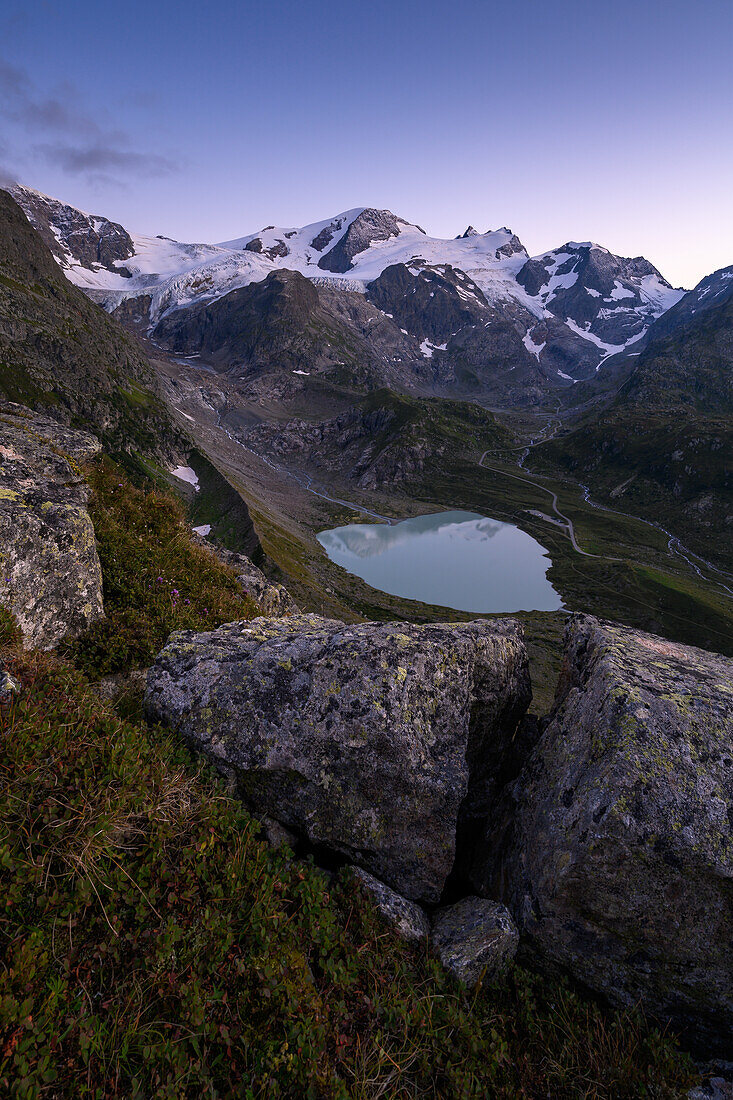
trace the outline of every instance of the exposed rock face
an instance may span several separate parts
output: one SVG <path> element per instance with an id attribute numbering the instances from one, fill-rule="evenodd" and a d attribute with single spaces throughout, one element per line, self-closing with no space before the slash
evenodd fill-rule
<path id="1" fill-rule="evenodd" d="M 400 235 L 400 225 L 408 225 L 405 220 L 395 215 L 390 211 L 371 208 L 365 208 L 351 223 L 346 232 L 332 249 L 319 259 L 318 266 L 322 269 L 334 272 L 344 273 L 352 269 L 354 257 L 365 250 L 375 241 L 387 240 L 391 237 Z"/>
<path id="2" fill-rule="evenodd" d="M 98 270 L 102 267 L 129 278 L 130 272 L 120 263 L 134 254 L 133 241 L 123 226 L 99 215 L 90 215 L 31 189 L 17 185 L 10 190 L 13 196 L 25 212 L 29 220 L 63 267 L 76 263 L 91 270 Z"/>
<path id="3" fill-rule="evenodd" d="M 574 976 L 622 1005 L 642 1001 L 648 1010 L 714 1046 L 730 1041 L 733 1016 L 733 663 L 729 659 L 582 616 L 569 626 L 566 660 L 555 712 L 519 781 L 519 803 L 514 844 L 504 869 L 516 917 L 539 957 L 569 969 Z"/>
<path id="4" fill-rule="evenodd" d="M 269 815 L 304 834 L 310 843 L 343 854 L 413 901 L 437 902 L 453 865 L 458 812 L 469 789 L 471 763 L 479 757 L 511 754 L 513 733 L 531 698 L 526 654 L 520 627 L 512 621 L 428 625 L 370 623 L 352 626 L 314 616 L 227 624 L 208 634 L 174 633 L 149 674 L 145 703 L 151 716 L 174 727 L 236 777 L 242 795 L 256 813 Z"/>
<path id="5" fill-rule="evenodd" d="M 430 925 L 423 908 L 394 891 L 372 875 L 360 868 L 354 868 L 354 875 L 367 895 L 386 921 L 401 938 L 409 942 L 416 942 L 429 936 Z"/>
<path id="6" fill-rule="evenodd" d="M 421 343 L 421 352 L 432 371 L 434 385 L 443 390 L 502 394 L 505 398 L 516 390 L 521 390 L 523 401 L 539 399 L 548 386 L 535 357 L 523 342 L 522 332 L 536 320 L 532 315 L 502 303 L 490 304 L 479 286 L 463 272 L 446 264 L 435 267 L 416 261 L 410 265 L 396 264 L 387 268 L 368 286 L 367 297 Z"/>
<path id="7" fill-rule="evenodd" d="M 86 509 L 87 485 L 77 471 L 76 462 L 97 452 L 101 447 L 94 437 L 62 426 L 17 404 L 0 404 L 0 602 L 14 614 L 27 645 L 49 649 L 65 637 L 77 634 L 103 615 L 101 571 L 92 523 Z"/>
<path id="8" fill-rule="evenodd" d="M 439 910 L 433 919 L 432 941 L 444 967 L 467 986 L 473 987 L 480 981 L 490 982 L 497 978 L 513 960 L 519 944 L 519 933 L 509 911 L 501 903 L 477 897 L 467 897 L 455 904 Z"/>
<path id="9" fill-rule="evenodd" d="M 430 478 L 432 469 L 441 473 L 456 450 L 456 432 L 463 437 L 465 449 L 481 451 L 490 445 L 500 446 L 511 438 L 490 414 L 474 405 L 446 403 L 400 397 L 386 390 L 377 390 L 362 401 L 331 419 L 314 424 L 297 417 L 279 425 L 258 424 L 246 434 L 247 443 L 259 454 L 269 453 L 280 459 L 295 456 L 312 471 L 326 468 L 340 477 L 355 481 L 360 488 L 375 489 Z"/>
<path id="10" fill-rule="evenodd" d="M 238 580 L 244 592 L 252 597 L 258 604 L 264 616 L 276 618 L 299 614 L 299 609 L 284 586 L 271 582 L 261 570 L 245 555 L 236 553 L 210 543 L 203 539 L 202 541 L 224 562 L 236 570 Z"/>

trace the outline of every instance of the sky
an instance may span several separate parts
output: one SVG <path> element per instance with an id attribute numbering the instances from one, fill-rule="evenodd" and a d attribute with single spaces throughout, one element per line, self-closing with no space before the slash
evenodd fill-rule
<path id="1" fill-rule="evenodd" d="M 2 0 L 0 7 L 0 179 L 15 179 L 137 231 L 208 243 L 231 239 L 270 225 L 299 226 L 360 205 L 384 207 L 424 227 L 433 236 L 453 237 L 471 224 L 481 231 L 507 225 L 534 255 L 572 240 L 594 240 L 620 255 L 645 255 L 675 285 L 692 286 L 707 273 L 733 262 L 733 0 L 505 0 L 261 0 L 212 0 L 194 5 L 166 0 Z"/>

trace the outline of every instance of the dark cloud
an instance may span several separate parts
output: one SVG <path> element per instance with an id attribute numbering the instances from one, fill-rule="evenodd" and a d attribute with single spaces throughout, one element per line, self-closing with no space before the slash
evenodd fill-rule
<path id="1" fill-rule="evenodd" d="M 124 131 L 103 124 L 79 106 L 77 90 L 69 83 L 62 84 L 51 97 L 40 96 L 25 71 L 0 58 L 0 116 L 37 136 L 45 135 L 49 140 L 33 143 L 31 153 L 71 174 L 84 175 L 90 179 L 110 181 L 120 175 L 157 177 L 174 173 L 181 167 L 170 158 L 159 154 L 149 154 L 133 147 L 130 136 Z"/>
<path id="2" fill-rule="evenodd" d="M 36 144 L 32 149 L 48 162 L 60 167 L 67 172 L 75 174 L 121 172 L 151 176 L 163 176 L 176 172 L 179 168 L 178 164 L 166 157 L 98 144 L 82 147 L 60 143 Z"/>

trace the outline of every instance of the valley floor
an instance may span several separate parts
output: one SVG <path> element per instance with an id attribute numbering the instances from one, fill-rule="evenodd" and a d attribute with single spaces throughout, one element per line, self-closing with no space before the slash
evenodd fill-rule
<path id="1" fill-rule="evenodd" d="M 315 537 L 320 530 L 355 522 L 372 522 L 376 516 L 396 520 L 444 509 L 464 509 L 516 524 L 538 540 L 554 562 L 548 576 L 568 610 L 581 610 L 718 652 L 733 653 L 733 603 L 726 579 L 688 554 L 674 551 L 668 534 L 651 523 L 598 506 L 578 482 L 532 474 L 532 446 L 553 433 L 559 422 L 553 415 L 513 417 L 512 428 L 525 443 L 514 450 L 456 453 L 426 469 L 417 480 L 367 492 L 323 463 L 309 467 L 302 459 L 260 455 L 240 440 L 244 430 L 257 418 L 272 419 L 283 414 L 275 407 L 243 406 L 240 393 L 227 390 L 226 378 L 176 363 L 159 362 L 171 404 L 187 430 L 192 433 L 246 500 L 275 575 L 287 584 L 302 608 L 344 619 L 461 620 L 477 616 L 406 600 L 377 591 L 329 561 Z M 521 613 L 535 663 L 535 707 L 540 714 L 551 702 L 557 668 L 557 642 L 566 614 L 558 613 Z"/>

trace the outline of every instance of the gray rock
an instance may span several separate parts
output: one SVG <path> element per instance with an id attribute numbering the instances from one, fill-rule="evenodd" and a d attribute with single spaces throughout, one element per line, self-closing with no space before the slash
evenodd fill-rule
<path id="1" fill-rule="evenodd" d="M 733 1082 L 727 1081 L 723 1078 L 717 1077 L 711 1079 L 706 1083 L 691 1090 L 688 1094 L 688 1100 L 733 1100 Z"/>
<path id="2" fill-rule="evenodd" d="M 364 891 L 386 921 L 400 937 L 408 942 L 415 942 L 427 937 L 430 930 L 430 925 L 426 914 L 422 908 L 414 902 L 410 901 L 361 868 L 354 867 L 353 872 Z"/>
<path id="3" fill-rule="evenodd" d="M 318 266 L 324 270 L 343 273 L 349 271 L 353 266 L 353 258 L 366 249 L 375 241 L 387 240 L 393 236 L 398 236 L 401 231 L 400 226 L 409 224 L 403 219 L 395 215 L 391 211 L 372 208 L 365 208 L 351 223 L 346 231 L 336 244 L 318 260 Z"/>
<path id="4" fill-rule="evenodd" d="M 103 677 L 96 683 L 96 687 L 102 697 L 110 701 L 114 701 L 124 694 L 140 694 L 144 692 L 148 669 L 133 669 L 128 672 L 112 674 Z"/>
<path id="5" fill-rule="evenodd" d="M 281 584 L 271 582 L 257 566 L 243 555 L 236 555 L 240 560 L 236 563 L 237 579 L 244 592 L 251 596 L 259 605 L 263 616 L 276 618 L 299 614 L 299 610 L 286 588 Z"/>
<path id="6" fill-rule="evenodd" d="M 512 735 L 531 698 L 526 651 L 520 626 L 510 620 L 421 626 L 401 623 L 347 625 L 313 615 L 227 624 L 208 634 L 174 633 L 149 673 L 145 704 L 151 716 L 179 729 L 190 742 L 236 773 L 242 795 L 255 812 L 268 814 L 305 835 L 311 843 L 341 853 L 411 899 L 437 903 L 454 862 L 457 819 L 468 789 L 471 764 L 480 756 L 500 760 L 512 751 Z"/>
<path id="7" fill-rule="evenodd" d="M 269 845 L 274 848 L 288 847 L 294 851 L 297 844 L 297 836 L 278 821 L 266 816 L 262 816 L 260 821 L 265 837 Z"/>
<path id="8" fill-rule="evenodd" d="M 503 871 L 516 918 L 540 959 L 566 968 L 578 979 L 620 1005 L 641 1002 L 652 1015 L 669 1020 L 698 1044 L 729 1048 L 733 1017 L 733 662 L 727 658 L 582 616 L 568 626 L 566 653 L 555 711 L 517 784 L 518 810 L 515 836 Z"/>
<path id="9" fill-rule="evenodd" d="M 101 571 L 92 523 L 86 508 L 87 486 L 77 464 L 97 452 L 101 446 L 95 438 L 13 404 L 0 404 L 0 602 L 14 614 L 27 645 L 50 649 L 64 637 L 75 636 L 103 615 Z"/>
<path id="10" fill-rule="evenodd" d="M 263 572 L 245 555 L 228 550 L 199 536 L 200 540 L 223 562 L 235 570 L 237 574 L 237 579 L 244 593 L 252 597 L 259 606 L 264 617 L 276 618 L 299 614 L 299 609 L 288 591 L 282 584 L 271 582 Z"/>
<path id="11" fill-rule="evenodd" d="M 19 694 L 21 689 L 20 682 L 8 672 L 0 667 L 0 703 L 9 702 L 13 695 Z"/>
<path id="12" fill-rule="evenodd" d="M 474 987 L 480 982 L 494 980 L 507 968 L 515 956 L 519 941 L 518 931 L 509 911 L 499 902 L 477 897 L 467 897 L 456 903 L 437 911 L 433 920 L 432 942 L 444 967 L 467 986 Z"/>

